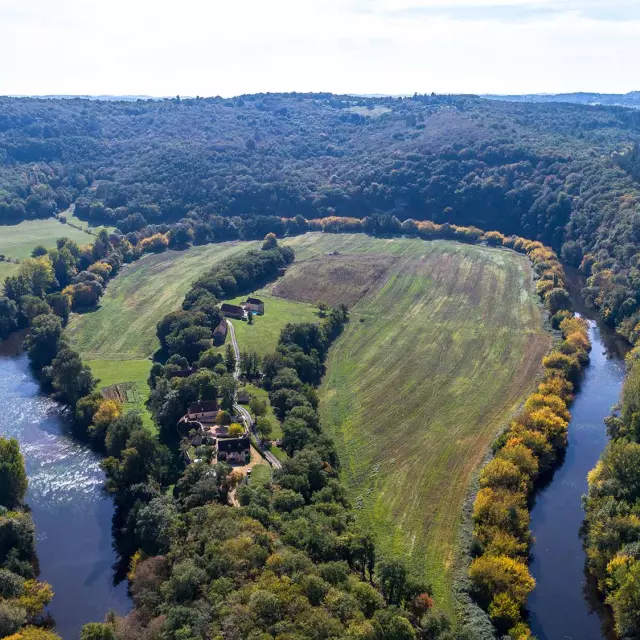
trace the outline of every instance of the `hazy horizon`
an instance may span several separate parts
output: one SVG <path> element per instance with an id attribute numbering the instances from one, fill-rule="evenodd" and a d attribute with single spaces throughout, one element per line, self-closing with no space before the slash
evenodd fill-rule
<path id="1" fill-rule="evenodd" d="M 84 0 L 32 0 L 27 7 L 21 0 L 5 0 L 0 7 L 0 56 L 12 62 L 4 68 L 0 89 L 3 95 L 199 95 L 228 97 L 248 93 L 292 91 L 398 95 L 418 93 L 549 94 L 578 92 L 627 93 L 638 88 L 634 63 L 640 56 L 640 2 L 634 0 L 456 0 L 279 0 L 266 4 L 253 0 L 208 4 L 193 0 L 171 3 L 166 0 L 114 0 L 106 6 Z"/>

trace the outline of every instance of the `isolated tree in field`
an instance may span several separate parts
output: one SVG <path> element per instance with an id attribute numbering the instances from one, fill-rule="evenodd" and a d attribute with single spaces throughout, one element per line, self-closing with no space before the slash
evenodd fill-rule
<path id="1" fill-rule="evenodd" d="M 13 439 L 7 439 L 0 437 L 0 505 L 4 506 L 11 510 L 22 503 L 28 485 L 24 463 L 24 459 L 20 451 L 17 440 Z"/>
<path id="2" fill-rule="evenodd" d="M 262 250 L 269 250 L 277 248 L 278 244 L 276 236 L 274 233 L 268 233 L 265 237 L 262 246 Z"/>
<path id="3" fill-rule="evenodd" d="M 254 321 L 254 316 L 252 312 L 250 311 L 248 314 L 247 321 L 249 325 L 253 325 Z"/>
<path id="4" fill-rule="evenodd" d="M 236 365 L 236 359 L 234 350 L 232 344 L 227 344 L 225 352 L 225 364 L 229 373 L 233 373 L 235 369 Z"/>
<path id="5" fill-rule="evenodd" d="M 31 257 L 36 258 L 43 256 L 47 254 L 47 249 L 42 245 L 37 245 L 32 251 L 31 253 Z"/>

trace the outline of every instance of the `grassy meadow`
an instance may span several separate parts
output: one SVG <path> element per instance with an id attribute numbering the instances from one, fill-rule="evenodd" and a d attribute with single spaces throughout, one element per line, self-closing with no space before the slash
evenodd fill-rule
<path id="1" fill-rule="evenodd" d="M 253 350 L 262 355 L 274 352 L 282 329 L 288 322 L 319 322 L 318 310 L 309 304 L 278 298 L 268 294 L 264 289 L 253 294 L 265 303 L 265 314 L 261 316 L 254 316 L 253 324 L 249 325 L 247 321 L 237 320 L 231 320 L 234 326 L 236 337 L 240 350 Z M 235 305 L 245 301 L 248 296 L 244 295 L 229 301 Z"/>
<path id="2" fill-rule="evenodd" d="M 152 362 L 150 358 L 159 346 L 156 335 L 156 325 L 163 316 L 180 307 L 184 296 L 195 279 L 216 263 L 234 255 L 245 252 L 257 244 L 233 242 L 195 247 L 185 251 L 171 251 L 147 256 L 123 269 L 109 284 L 97 310 L 73 315 L 66 331 L 72 345 L 90 365 L 95 376 L 101 379 L 100 388 L 121 383 L 133 383 L 138 400 L 130 406 L 142 410 L 145 423 L 151 425 L 151 418 L 143 405 L 149 394 L 147 379 Z"/>
<path id="3" fill-rule="evenodd" d="M 54 218 L 40 220 L 26 221 L 13 225 L 1 225 L 0 253 L 13 260 L 22 260 L 30 257 L 33 249 L 39 245 L 49 248 L 55 247 L 57 238 L 67 237 L 80 244 L 93 243 L 93 236 L 67 225 L 63 224 Z M 17 271 L 19 264 L 2 261 L 0 265 L 0 282 Z"/>
<path id="4" fill-rule="evenodd" d="M 533 387 L 542 358 L 550 345 L 550 336 L 543 330 L 540 311 L 532 287 L 532 273 L 527 259 L 511 252 L 443 241 L 383 240 L 360 235 L 338 236 L 308 235 L 291 240 L 299 259 L 287 276 L 289 290 L 330 291 L 326 271 L 305 268 L 304 260 L 343 258 L 356 282 L 367 264 L 353 259 L 364 254 L 377 255 L 388 265 L 386 277 L 378 277 L 352 306 L 351 321 L 332 349 L 321 394 L 321 415 L 325 428 L 334 438 L 341 458 L 342 474 L 362 526 L 376 535 L 382 553 L 394 552 L 409 558 L 431 580 L 439 603 L 451 610 L 451 585 L 456 544 L 462 508 L 468 487 L 494 437 Z"/>

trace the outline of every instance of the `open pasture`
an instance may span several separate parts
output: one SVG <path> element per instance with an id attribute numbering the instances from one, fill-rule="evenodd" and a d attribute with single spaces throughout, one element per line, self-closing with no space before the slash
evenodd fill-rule
<path id="1" fill-rule="evenodd" d="M 80 244 L 93 243 L 93 236 L 85 232 L 63 224 L 54 218 L 26 221 L 13 225 L 1 225 L 0 230 L 0 253 L 13 260 L 22 260 L 30 257 L 33 249 L 39 245 L 49 248 L 55 247 L 57 238 L 67 237 Z M 0 282 L 17 271 L 19 265 L 14 262 L 8 262 L 2 261 L 0 265 Z"/>
<path id="2" fill-rule="evenodd" d="M 376 535 L 382 553 L 396 553 L 406 557 L 432 581 L 438 601 L 451 609 L 451 584 L 457 537 L 463 504 L 469 485 L 491 442 L 534 385 L 542 357 L 550 346 L 550 336 L 544 331 L 527 259 L 512 252 L 443 241 L 385 240 L 361 236 L 329 236 L 310 234 L 290 240 L 302 262 L 338 251 L 348 265 L 358 254 L 396 258 L 384 283 L 377 282 L 352 308 L 351 322 L 331 350 L 321 396 L 321 414 L 324 426 L 335 440 L 341 460 L 342 472 L 361 525 Z M 331 291 L 331 270 L 305 269 L 303 262 L 296 265 L 305 282 L 298 289 Z"/>
<path id="3" fill-rule="evenodd" d="M 126 383 L 131 400 L 124 407 L 142 411 L 144 423 L 152 427 L 151 418 L 145 406 L 149 393 L 147 379 L 152 362 L 149 358 L 157 349 L 156 324 L 169 312 L 180 308 L 185 294 L 194 280 L 220 260 L 246 251 L 256 244 L 235 242 L 194 247 L 186 251 L 170 251 L 160 254 L 146 256 L 132 265 L 127 265 L 109 284 L 97 310 L 81 314 L 73 314 L 66 332 L 73 346 L 91 367 L 94 375 L 101 379 L 100 388 Z"/>
<path id="4" fill-rule="evenodd" d="M 97 310 L 86 313 L 73 315 L 67 332 L 72 344 L 85 359 L 98 359 L 121 360 L 146 358 L 154 353 L 159 347 L 156 335 L 156 324 L 168 313 L 181 307 L 184 296 L 194 281 L 216 263 L 254 247 L 255 243 L 230 242 L 200 246 L 183 251 L 172 251 L 146 256 L 131 265 L 126 265 L 118 275 L 109 284 Z"/>
<path id="5" fill-rule="evenodd" d="M 252 350 L 263 356 L 275 351 L 282 328 L 288 323 L 315 322 L 319 321 L 318 310 L 311 305 L 303 302 L 282 299 L 269 294 L 265 288 L 252 294 L 262 300 L 265 304 L 265 314 L 254 316 L 253 323 L 249 325 L 246 320 L 232 320 L 234 327 L 238 344 L 240 350 Z M 245 301 L 248 296 L 244 295 L 229 301 L 233 304 L 239 304 Z"/>

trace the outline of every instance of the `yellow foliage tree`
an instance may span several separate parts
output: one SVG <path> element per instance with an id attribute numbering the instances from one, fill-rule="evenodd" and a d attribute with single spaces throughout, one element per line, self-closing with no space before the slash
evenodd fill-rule
<path id="1" fill-rule="evenodd" d="M 32 579 L 25 581 L 22 595 L 19 598 L 19 603 L 26 610 L 28 618 L 33 618 L 42 612 L 45 606 L 50 602 L 54 595 L 51 586 L 45 582 L 40 582 Z"/>
<path id="2" fill-rule="evenodd" d="M 483 468 L 480 475 L 480 487 L 505 488 L 516 491 L 522 488 L 522 476 L 518 468 L 511 462 L 496 457 Z"/>
<path id="3" fill-rule="evenodd" d="M 32 283 L 34 295 L 39 296 L 43 296 L 55 281 L 55 277 L 52 262 L 48 255 L 44 255 L 36 258 L 30 258 L 21 262 L 18 274 L 24 276 Z"/>
<path id="4" fill-rule="evenodd" d="M 514 465 L 525 480 L 525 483 L 530 487 L 529 481 L 535 479 L 538 473 L 539 467 L 538 461 L 532 451 L 528 447 L 521 443 L 510 441 L 496 454 L 496 459 L 501 459 Z"/>
<path id="5" fill-rule="evenodd" d="M 538 393 L 545 395 L 556 395 L 568 402 L 572 400 L 573 384 L 564 377 L 560 375 L 548 375 L 545 379 L 538 387 Z"/>
<path id="6" fill-rule="evenodd" d="M 519 537 L 524 540 L 528 539 L 529 513 L 526 507 L 526 497 L 524 492 L 517 492 L 502 488 L 484 487 L 479 491 L 474 504 L 473 515 L 474 521 L 481 526 L 493 526 L 499 528 Z"/>
<path id="7" fill-rule="evenodd" d="M 538 431 L 530 430 L 520 423 L 514 422 L 509 433 L 510 437 L 506 445 L 522 444 L 533 452 L 533 455 L 537 458 L 540 471 L 548 469 L 555 459 L 555 455 L 553 447 L 547 440 L 544 434 Z"/>
<path id="8" fill-rule="evenodd" d="M 229 435 L 232 437 L 239 437 L 243 435 L 245 430 L 243 426 L 238 423 L 232 423 L 229 427 Z"/>
<path id="9" fill-rule="evenodd" d="M 566 404 L 562 398 L 554 394 L 546 394 L 534 393 L 529 396 L 524 406 L 525 413 L 531 413 L 541 408 L 546 406 L 552 409 L 553 412 L 562 418 L 567 421 L 571 418 Z"/>
<path id="10" fill-rule="evenodd" d="M 545 406 L 525 416 L 524 421 L 526 426 L 534 430 L 542 432 L 550 443 L 558 449 L 566 447 L 567 441 L 567 430 L 568 422 L 554 413 L 550 407 Z"/>
<path id="11" fill-rule="evenodd" d="M 493 623 L 499 631 L 504 631 L 511 628 L 521 620 L 521 607 L 508 593 L 498 593 L 494 598 L 489 606 L 488 611 L 490 617 Z"/>
<path id="12" fill-rule="evenodd" d="M 469 574 L 480 602 L 488 606 L 498 594 L 506 594 L 519 606 L 524 605 L 529 594 L 535 588 L 535 582 L 526 565 L 522 562 L 506 556 L 490 556 L 486 555 L 475 559 L 471 564 Z"/>
<path id="13" fill-rule="evenodd" d="M 527 542 L 523 542 L 515 536 L 503 530 L 496 527 L 487 527 L 478 531 L 478 539 L 484 544 L 484 553 L 487 555 L 502 555 L 523 560 L 527 558 L 529 548 Z"/>
<path id="14" fill-rule="evenodd" d="M 30 626 L 24 626 L 19 632 L 4 638 L 4 640 L 61 640 L 60 636 L 52 631 L 40 627 Z"/>
<path id="15" fill-rule="evenodd" d="M 117 401 L 110 399 L 102 399 L 98 408 L 93 417 L 93 421 L 90 430 L 91 435 L 99 440 L 104 440 L 108 426 L 122 414 L 122 405 Z"/>

